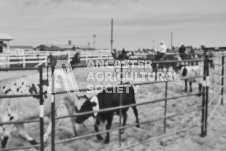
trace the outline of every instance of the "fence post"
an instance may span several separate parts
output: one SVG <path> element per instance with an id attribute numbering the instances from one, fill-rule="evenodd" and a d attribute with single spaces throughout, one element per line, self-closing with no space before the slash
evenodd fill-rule
<path id="1" fill-rule="evenodd" d="M 131 72 L 132 68 L 132 63 L 133 62 L 129 61 L 130 70 L 129 68 L 130 72 L 130 74 L 132 74 L 132 70 Z"/>
<path id="2" fill-rule="evenodd" d="M 41 66 L 39 69 L 40 76 L 39 74 L 39 76 L 40 80 L 39 78 L 40 82 L 39 80 L 40 84 L 39 87 L 40 93 L 39 91 L 40 97 L 40 146 L 41 144 L 40 149 L 42 151 L 44 151 L 44 138 L 43 140 L 44 134 L 44 118 L 43 120 L 44 116 L 44 107 L 43 102 L 44 104 L 43 95 L 43 86 L 42 88 L 43 82 L 43 70 Z"/>
<path id="3" fill-rule="evenodd" d="M 205 69 L 206 73 L 205 72 L 206 80 L 206 93 L 205 91 L 206 97 L 206 101 L 205 112 L 206 110 L 205 115 L 205 133 L 204 133 L 206 137 L 207 133 L 208 119 L 208 106 L 209 102 L 208 100 L 209 96 L 208 98 L 209 94 L 209 66 L 210 68 L 209 64 L 210 65 L 209 61 L 210 63 L 209 56 L 208 57 L 206 53 L 205 58 L 205 63 L 206 61 L 205 65 L 206 65 Z M 207 49 L 206 51 L 208 51 Z"/>
<path id="4" fill-rule="evenodd" d="M 23 57 L 23 68 L 27 67 L 26 66 L 26 59 L 24 55 Z"/>
<path id="5" fill-rule="evenodd" d="M 88 57 L 86 53 L 86 65 L 88 61 Z"/>
<path id="6" fill-rule="evenodd" d="M 52 126 L 51 141 L 51 150 L 54 151 L 55 151 L 55 93 L 54 95 L 55 91 L 55 79 L 54 68 L 55 67 L 51 66 L 52 83 L 51 94 L 51 109 L 52 113 L 51 116 Z"/>
<path id="7" fill-rule="evenodd" d="M 167 108 L 167 104 L 168 90 L 168 81 L 166 78 L 165 89 L 165 105 L 164 118 L 164 134 L 166 134 L 166 120 Z M 167 73 L 167 72 L 166 71 L 166 73 Z"/>
<path id="8" fill-rule="evenodd" d="M 144 73 L 146 70 L 146 60 L 144 60 Z"/>
<path id="9" fill-rule="evenodd" d="M 155 68 L 155 79 L 157 82 L 158 79 L 158 75 L 157 77 L 159 64 L 156 63 L 155 66 L 156 70 Z"/>
<path id="10" fill-rule="evenodd" d="M 140 62 L 139 61 L 141 60 L 137 60 L 137 66 L 139 74 L 140 76 L 140 68 L 139 64 Z"/>
<path id="11" fill-rule="evenodd" d="M 221 90 L 221 94 L 222 96 L 221 95 L 222 99 L 221 97 L 221 102 L 222 106 L 224 103 L 223 98 L 224 100 L 224 63 L 225 57 L 223 53 L 222 56 L 223 54 L 222 59 L 222 70 L 221 77 L 222 75 L 221 80 L 221 86 L 222 86 Z"/>
<path id="12" fill-rule="evenodd" d="M 48 56 L 45 56 L 45 66 L 48 66 Z"/>
<path id="13" fill-rule="evenodd" d="M 9 68 L 10 68 L 10 56 L 7 56 L 6 59 L 6 67 Z"/>
<path id="14" fill-rule="evenodd" d="M 120 61 L 121 65 L 121 66 L 120 70 L 121 68 L 120 75 L 120 85 L 122 85 L 123 73 L 123 66 L 122 61 Z M 122 111 L 120 108 L 120 112 L 119 116 L 120 114 L 119 121 L 119 127 L 123 126 L 122 125 L 121 123 L 122 119 Z M 121 147 L 121 129 L 119 129 L 119 147 Z M 123 97 L 121 93 L 120 94 L 120 106 L 122 106 L 122 97 Z M 123 91 L 124 93 L 124 88 Z"/>
<path id="15" fill-rule="evenodd" d="M 70 64 L 70 51 L 68 51 L 68 64 Z"/>
<path id="16" fill-rule="evenodd" d="M 205 91 L 206 93 L 205 87 L 206 89 L 206 81 L 205 83 L 206 78 L 205 75 L 206 71 L 205 73 L 206 67 L 206 52 L 204 49 L 204 55 L 203 53 L 204 57 L 203 74 L 203 82 L 202 86 L 203 88 L 202 103 L 202 109 L 201 124 L 201 137 L 204 137 L 205 135 L 205 126 L 206 128 L 205 123 L 205 117 L 206 113 L 205 115 L 206 104 L 205 97 L 206 99 Z"/>

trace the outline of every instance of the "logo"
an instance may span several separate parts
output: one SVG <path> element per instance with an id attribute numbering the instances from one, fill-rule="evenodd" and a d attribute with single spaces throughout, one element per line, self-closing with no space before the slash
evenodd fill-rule
<path id="1" fill-rule="evenodd" d="M 69 93 L 78 92 L 79 90 L 79 88 L 73 71 L 71 66 L 68 62 L 67 60 L 57 60 L 57 65 L 56 63 L 55 69 L 53 73 L 52 77 L 54 80 L 54 90 L 55 92 L 65 90 Z"/>
<path id="2" fill-rule="evenodd" d="M 148 60 L 138 60 L 137 63 L 132 62 L 128 61 L 105 60 L 90 60 L 87 63 L 87 67 L 88 71 L 92 68 L 97 69 L 91 71 L 87 73 L 86 77 L 86 81 L 83 83 L 89 83 L 82 88 L 87 88 L 87 93 L 98 93 L 104 91 L 107 93 L 121 93 L 118 91 L 122 90 L 121 86 L 117 85 L 121 82 L 125 83 L 136 82 L 159 81 L 179 81 L 181 76 L 174 71 L 165 71 L 153 72 L 152 66 L 152 62 Z M 58 60 L 54 71 L 52 77 L 54 80 L 54 84 L 53 88 L 54 92 L 65 91 L 69 93 L 79 92 L 79 87 L 77 83 L 76 78 L 71 66 L 68 62 L 68 60 Z M 122 68 L 119 72 L 113 69 L 117 67 Z M 147 71 L 140 71 L 143 67 Z M 101 68 L 106 68 L 106 70 L 99 70 Z M 137 92 L 138 86 L 135 89 L 135 93 Z M 110 92 L 109 89 L 108 88 L 112 87 L 112 90 Z M 134 69 L 139 69 L 137 70 L 131 71 Z"/>

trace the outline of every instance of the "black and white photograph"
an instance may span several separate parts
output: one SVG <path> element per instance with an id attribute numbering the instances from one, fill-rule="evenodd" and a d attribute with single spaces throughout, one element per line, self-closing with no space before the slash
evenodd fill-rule
<path id="1" fill-rule="evenodd" d="M 0 142 L 0 151 L 132 151 L 226 151 L 226 66 L 226 1 L 222 0 L 0 0 Z"/>

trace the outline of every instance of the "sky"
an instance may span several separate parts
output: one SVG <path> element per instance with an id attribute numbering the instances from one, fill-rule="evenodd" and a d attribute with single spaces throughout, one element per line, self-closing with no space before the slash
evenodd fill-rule
<path id="1" fill-rule="evenodd" d="M 88 45 L 89 42 L 92 47 L 94 39 L 92 35 L 96 35 L 95 42 L 97 48 L 110 48 L 111 26 L 111 19 L 114 18 L 114 48 L 119 49 L 125 48 L 126 49 L 153 48 L 153 40 L 155 46 L 158 47 L 161 40 L 165 41 L 167 46 L 170 47 L 170 36 L 173 31 L 173 45 L 177 46 L 181 44 L 190 45 L 197 47 L 201 45 L 210 46 L 226 46 L 226 0 L 0 0 L 0 33 L 5 33 L 14 38 L 10 45 L 31 45 L 35 47 L 41 44 L 67 44 L 70 39 L 74 45 Z"/>

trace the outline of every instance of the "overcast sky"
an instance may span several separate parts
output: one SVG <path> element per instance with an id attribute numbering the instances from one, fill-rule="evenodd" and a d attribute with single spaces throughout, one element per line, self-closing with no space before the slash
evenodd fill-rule
<path id="1" fill-rule="evenodd" d="M 114 18 L 114 47 L 120 49 L 124 47 L 128 49 L 149 48 L 153 47 L 152 41 L 155 40 L 155 45 L 159 47 L 159 42 L 162 40 L 166 41 L 167 46 L 170 46 L 170 32 L 174 33 L 173 45 L 177 45 L 183 43 L 187 45 L 199 46 L 203 44 L 207 46 L 226 46 L 226 0 L 0 0 L 0 32 L 8 34 L 14 38 L 12 45 L 30 45 L 35 46 L 46 43 L 53 44 L 66 44 L 70 38 L 74 44 L 87 45 L 89 41 L 93 45 L 93 34 L 97 35 L 96 40 L 96 46 L 100 48 L 110 48 L 110 24 L 111 18 Z"/>

